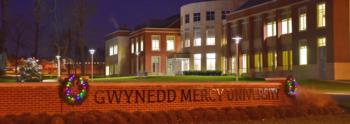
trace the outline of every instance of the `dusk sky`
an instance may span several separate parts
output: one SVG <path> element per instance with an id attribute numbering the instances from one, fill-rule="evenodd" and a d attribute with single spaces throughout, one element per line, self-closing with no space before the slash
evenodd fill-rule
<path id="1" fill-rule="evenodd" d="M 180 13 L 180 7 L 185 4 L 195 2 L 202 1 L 204 0 L 99 0 L 93 2 L 96 7 L 96 12 L 89 21 L 87 25 L 88 36 L 87 37 L 87 46 L 92 47 L 104 48 L 104 41 L 103 37 L 107 34 L 115 31 L 114 25 L 112 24 L 111 19 L 115 18 L 119 24 L 126 25 L 132 29 L 136 26 L 145 22 L 150 19 L 160 19 L 164 18 Z M 33 0 L 10 0 L 10 5 L 9 9 L 11 14 L 17 15 L 21 16 L 26 19 L 29 24 L 34 24 L 32 15 L 34 3 Z M 47 46 L 47 41 L 43 40 L 40 44 L 42 49 L 38 52 L 44 56 L 52 56 L 50 55 L 44 55 L 50 50 Z M 30 55 L 28 51 L 24 50 L 20 53 L 23 55 Z M 9 47 L 12 46 L 11 43 L 7 43 Z M 12 52 L 10 48 L 8 52 Z M 60 0 L 56 1 L 60 3 Z"/>

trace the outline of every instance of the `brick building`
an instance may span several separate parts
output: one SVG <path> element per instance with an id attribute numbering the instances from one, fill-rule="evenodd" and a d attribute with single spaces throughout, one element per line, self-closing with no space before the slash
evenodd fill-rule
<path id="1" fill-rule="evenodd" d="M 127 31 L 118 31 L 107 35 L 106 40 L 106 71 L 106 75 L 130 75 L 143 74 L 147 73 L 147 75 L 166 75 L 168 69 L 167 68 L 168 61 L 167 57 L 175 53 L 180 51 L 180 33 L 179 29 L 180 23 L 179 16 L 175 15 L 165 19 L 159 20 L 152 20 L 142 25 L 138 26 L 136 30 L 131 32 Z"/>
<path id="2" fill-rule="evenodd" d="M 150 74 L 162 75 L 166 74 L 170 75 L 179 74 L 187 70 L 196 70 L 200 71 L 211 70 L 220 70 L 225 74 L 235 74 L 235 69 L 239 68 L 239 75 L 244 75 L 252 77 L 270 77 L 294 75 L 298 78 L 311 79 L 338 80 L 350 80 L 350 74 L 346 72 L 350 70 L 350 9 L 349 11 L 350 2 L 346 0 L 300 0 L 296 1 L 286 0 L 217 0 L 213 1 L 205 1 L 187 4 L 181 7 L 180 19 L 180 23 L 162 20 L 147 24 L 135 31 L 129 34 L 128 45 L 126 55 L 131 55 L 123 60 L 130 63 L 128 75 L 133 75 L 139 72 L 146 72 Z M 235 35 L 242 37 L 238 51 L 239 56 L 237 60 L 236 59 L 236 45 L 232 39 Z M 174 40 L 174 51 L 167 51 L 167 46 L 168 38 Z M 175 28 L 170 28 L 165 24 L 172 24 Z M 154 46 L 160 51 L 152 50 Z M 168 37 L 168 35 L 174 36 L 175 38 Z M 238 62 L 238 67 L 233 63 Z"/>
<path id="3" fill-rule="evenodd" d="M 231 39 L 234 36 L 240 36 L 244 39 L 239 44 L 239 63 L 240 72 L 247 75 L 255 77 L 264 77 L 294 75 L 298 78 L 324 79 L 331 80 L 346 80 L 350 79 L 350 73 L 346 72 L 350 70 L 350 55 L 349 12 L 350 14 L 349 6 L 350 2 L 347 0 L 300 0 L 296 1 L 286 0 L 249 0 L 238 9 L 230 14 L 227 18 L 226 29 L 227 39 Z M 229 61 L 227 61 L 228 69 L 233 68 L 231 63 L 235 60 L 235 44 L 232 42 L 228 42 L 226 56 Z"/>

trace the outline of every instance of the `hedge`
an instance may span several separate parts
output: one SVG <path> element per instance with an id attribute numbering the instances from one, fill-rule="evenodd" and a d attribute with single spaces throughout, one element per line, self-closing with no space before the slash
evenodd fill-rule
<path id="1" fill-rule="evenodd" d="M 184 71 L 184 73 L 182 74 L 187 75 L 197 75 L 212 76 L 218 76 L 222 75 L 222 71 L 218 71 L 214 70 L 216 71 Z"/>

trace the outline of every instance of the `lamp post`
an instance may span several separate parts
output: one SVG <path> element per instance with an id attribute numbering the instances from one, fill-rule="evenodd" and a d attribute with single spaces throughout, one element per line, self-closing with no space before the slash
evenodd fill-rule
<path id="1" fill-rule="evenodd" d="M 238 61 L 238 50 L 239 52 L 238 47 L 239 43 L 242 38 L 238 36 L 231 38 L 235 40 L 236 48 L 236 55 L 235 59 L 236 57 L 235 62 L 236 70 L 235 68 L 236 72 L 236 81 L 238 81 L 239 77 Z"/>
<path id="2" fill-rule="evenodd" d="M 89 48 L 89 51 L 91 55 L 91 79 L 93 82 L 93 56 L 95 52 L 95 49 L 91 48 L 90 50 Z"/>
<path id="3" fill-rule="evenodd" d="M 59 79 L 61 75 L 60 61 L 60 57 L 62 56 L 58 55 L 56 57 L 58 65 L 57 63 L 57 73 L 58 71 L 57 75 L 58 80 Z"/>

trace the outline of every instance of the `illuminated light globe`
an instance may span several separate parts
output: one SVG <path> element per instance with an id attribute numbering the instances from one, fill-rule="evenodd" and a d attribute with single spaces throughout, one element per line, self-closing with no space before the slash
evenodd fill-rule
<path id="1" fill-rule="evenodd" d="M 70 77 L 61 82 L 61 89 L 60 87 L 61 95 L 62 99 L 68 104 L 71 105 L 80 105 L 86 99 L 88 90 L 88 82 L 79 76 L 71 75 Z"/>
<path id="2" fill-rule="evenodd" d="M 298 84 L 295 79 L 296 78 L 290 77 L 289 77 L 286 82 L 286 91 L 289 96 L 291 96 L 295 97 L 297 94 L 297 90 Z"/>

